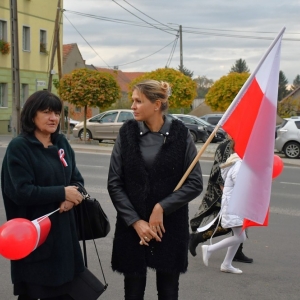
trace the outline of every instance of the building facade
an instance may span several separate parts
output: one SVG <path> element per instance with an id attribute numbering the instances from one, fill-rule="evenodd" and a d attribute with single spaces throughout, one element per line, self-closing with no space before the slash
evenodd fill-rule
<path id="1" fill-rule="evenodd" d="M 56 14 L 57 14 L 57 1 L 23 0 L 17 0 L 18 22 L 19 65 L 20 73 L 20 107 L 22 107 L 29 95 L 39 90 L 48 89 L 49 74 L 53 74 L 51 79 L 58 79 L 58 69 L 57 56 L 55 56 L 53 68 L 50 67 L 52 44 L 54 34 Z M 0 3 L 0 134 L 7 134 L 11 131 L 12 101 L 12 61 L 11 52 L 5 53 L 5 47 L 3 52 L 3 45 L 10 46 L 11 42 L 10 9 L 10 0 L 2 0 Z M 62 18 L 60 18 L 60 45 L 62 45 Z M 56 92 L 54 86 L 52 86 L 52 92 Z M 61 1 L 61 7 L 63 7 L 63 1 Z"/>

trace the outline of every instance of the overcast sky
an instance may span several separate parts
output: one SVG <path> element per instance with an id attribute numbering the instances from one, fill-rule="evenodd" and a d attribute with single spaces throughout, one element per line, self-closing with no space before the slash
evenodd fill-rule
<path id="1" fill-rule="evenodd" d="M 86 63 L 101 67 L 110 67 L 119 66 L 119 70 L 134 72 L 146 72 L 167 66 L 177 69 L 180 62 L 180 49 L 178 40 L 173 56 L 171 55 L 179 25 L 182 25 L 183 57 L 183 65 L 194 73 L 194 77 L 204 75 L 211 79 L 216 80 L 227 74 L 237 59 L 243 58 L 252 72 L 279 31 L 285 26 L 286 28 L 282 43 L 280 68 L 285 74 L 290 84 L 300 72 L 300 61 L 299 57 L 300 47 L 300 0 L 211 0 L 207 1 L 195 0 L 114 0 L 64 0 L 64 44 L 77 43 Z M 93 15 L 93 18 L 82 16 L 77 13 Z"/>

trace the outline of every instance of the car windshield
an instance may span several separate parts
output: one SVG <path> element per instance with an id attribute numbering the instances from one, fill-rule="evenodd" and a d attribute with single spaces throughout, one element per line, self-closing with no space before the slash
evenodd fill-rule
<path id="1" fill-rule="evenodd" d="M 202 119 L 197 118 L 201 123 L 207 126 L 213 125 L 208 122 Z"/>

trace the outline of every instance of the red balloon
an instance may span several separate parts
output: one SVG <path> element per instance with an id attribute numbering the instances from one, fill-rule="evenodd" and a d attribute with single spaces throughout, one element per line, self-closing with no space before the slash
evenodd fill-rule
<path id="1" fill-rule="evenodd" d="M 20 218 L 15 218 L 4 223 L 0 228 L 0 254 L 4 257 L 11 260 L 16 260 L 21 259 L 25 257 L 31 253 L 34 249 L 36 245 L 38 236 L 37 231 L 35 227 L 32 222 L 26 219 Z"/>
<path id="2" fill-rule="evenodd" d="M 283 162 L 281 158 L 277 155 L 274 155 L 273 169 L 272 176 L 273 179 L 280 175 L 283 169 Z"/>

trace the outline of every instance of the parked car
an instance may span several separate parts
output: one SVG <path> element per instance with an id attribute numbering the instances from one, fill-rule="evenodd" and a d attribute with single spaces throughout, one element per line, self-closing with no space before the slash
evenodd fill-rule
<path id="1" fill-rule="evenodd" d="M 86 139 L 93 139 L 101 141 L 105 139 L 106 140 L 116 140 L 120 128 L 126 120 L 135 118 L 134 117 L 132 110 L 128 109 L 120 109 L 116 110 L 110 110 L 99 114 L 91 118 L 87 119 L 86 124 Z M 73 136 L 79 138 L 83 140 L 84 138 L 84 122 L 81 122 L 75 126 L 73 130 Z"/>
<path id="2" fill-rule="evenodd" d="M 279 151 L 284 153 L 286 157 L 291 158 L 299 158 L 300 156 L 300 118 L 286 118 L 277 130 L 277 136 L 275 140 L 275 149 Z"/>
<path id="3" fill-rule="evenodd" d="M 205 115 L 200 117 L 200 119 L 202 119 L 208 122 L 213 125 L 217 125 L 220 119 L 222 118 L 223 114 L 207 114 Z"/>
<path id="4" fill-rule="evenodd" d="M 202 126 L 207 132 L 208 133 L 207 138 L 208 138 L 213 131 L 215 127 L 215 125 L 212 125 L 204 120 L 192 115 L 178 114 L 174 114 L 177 118 L 181 119 L 185 124 L 194 124 Z M 226 134 L 224 130 L 221 128 L 219 128 L 215 136 L 212 141 L 213 142 L 217 142 L 222 141 L 226 138 Z"/>
<path id="5" fill-rule="evenodd" d="M 207 132 L 202 125 L 194 124 L 188 124 L 183 122 L 185 125 L 189 130 L 193 140 L 195 143 L 200 140 L 204 142 L 206 141 L 208 137 L 208 133 Z M 172 114 L 168 114 L 166 115 L 170 120 L 175 119 L 177 119 L 181 121 L 176 115 Z"/>
<path id="6" fill-rule="evenodd" d="M 70 118 L 69 120 L 70 128 L 72 131 L 73 129 L 76 125 L 80 123 L 80 121 L 77 121 Z"/>

